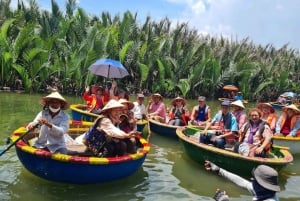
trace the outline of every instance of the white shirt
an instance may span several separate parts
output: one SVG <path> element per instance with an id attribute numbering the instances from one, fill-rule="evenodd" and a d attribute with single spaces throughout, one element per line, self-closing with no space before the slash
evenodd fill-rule
<path id="1" fill-rule="evenodd" d="M 134 116 L 135 119 L 139 120 L 143 119 L 143 115 L 146 115 L 146 109 L 144 104 L 139 105 L 139 103 L 137 102 L 133 102 L 134 106 L 134 107 L 131 111 L 133 112 Z"/>

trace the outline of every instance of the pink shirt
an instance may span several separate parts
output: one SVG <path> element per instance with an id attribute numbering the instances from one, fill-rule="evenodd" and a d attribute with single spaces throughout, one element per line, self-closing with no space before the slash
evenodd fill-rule
<path id="1" fill-rule="evenodd" d="M 165 106 L 163 102 L 158 102 L 160 103 L 152 103 L 149 107 L 149 114 L 153 115 L 157 115 L 165 119 L 166 117 L 166 111 Z"/>

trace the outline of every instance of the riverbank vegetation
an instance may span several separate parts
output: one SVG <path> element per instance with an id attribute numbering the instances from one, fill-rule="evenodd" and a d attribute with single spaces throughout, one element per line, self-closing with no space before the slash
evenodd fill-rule
<path id="1" fill-rule="evenodd" d="M 262 101 L 273 100 L 284 91 L 292 91 L 299 93 L 300 60 L 299 50 L 288 48 L 288 43 L 277 50 L 271 44 L 264 46 L 254 44 L 249 37 L 239 41 L 232 38 L 216 37 L 201 34 L 196 30 L 189 28 L 187 22 L 175 25 L 167 18 L 156 21 L 151 20 L 150 16 L 140 24 L 137 19 L 138 13 L 125 12 L 121 15 L 112 16 L 107 12 L 103 12 L 98 16 L 89 16 L 83 8 L 78 8 L 75 0 L 66 0 L 65 13 L 59 8 L 55 0 L 51 0 L 52 6 L 51 11 L 41 9 L 34 0 L 29 1 L 28 7 L 20 0 L 17 9 L 10 9 L 10 0 L 0 0 L 0 87 L 8 87 L 15 89 L 23 88 L 28 93 L 34 93 L 46 90 L 47 87 L 58 87 L 62 93 L 74 94 L 79 95 L 87 84 L 104 83 L 104 78 L 90 73 L 87 68 L 99 58 L 109 58 L 120 60 L 131 74 L 118 82 L 133 93 L 142 90 L 153 92 L 158 92 L 165 96 L 183 95 L 187 98 L 194 98 L 201 94 L 213 99 L 222 96 L 222 86 L 226 84 L 233 84 L 238 86 L 246 99 Z"/>

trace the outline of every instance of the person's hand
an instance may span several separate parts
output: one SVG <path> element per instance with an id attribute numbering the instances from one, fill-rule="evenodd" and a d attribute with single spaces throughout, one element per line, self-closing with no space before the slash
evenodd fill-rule
<path id="1" fill-rule="evenodd" d="M 279 133 L 275 133 L 274 136 L 283 136 L 283 134 Z"/>
<path id="2" fill-rule="evenodd" d="M 88 85 L 85 90 L 87 92 L 89 92 L 90 88 Z"/>
<path id="3" fill-rule="evenodd" d="M 229 198 L 227 194 L 225 193 L 227 192 L 219 189 L 217 189 L 213 198 L 217 201 L 229 201 Z"/>
<path id="4" fill-rule="evenodd" d="M 220 167 L 211 162 L 207 160 L 206 160 L 204 165 L 206 170 L 216 172 L 218 173 L 220 169 Z"/>
<path id="5" fill-rule="evenodd" d="M 45 125 L 50 128 L 52 128 L 52 123 L 51 123 L 47 120 L 43 118 L 42 118 L 38 120 L 40 125 Z"/>

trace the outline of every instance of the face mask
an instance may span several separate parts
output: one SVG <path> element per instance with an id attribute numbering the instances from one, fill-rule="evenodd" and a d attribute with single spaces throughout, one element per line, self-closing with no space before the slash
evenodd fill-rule
<path id="1" fill-rule="evenodd" d="M 56 108 L 50 107 L 52 106 L 49 106 L 49 110 L 54 113 L 57 113 L 60 109 L 60 107 Z"/>

